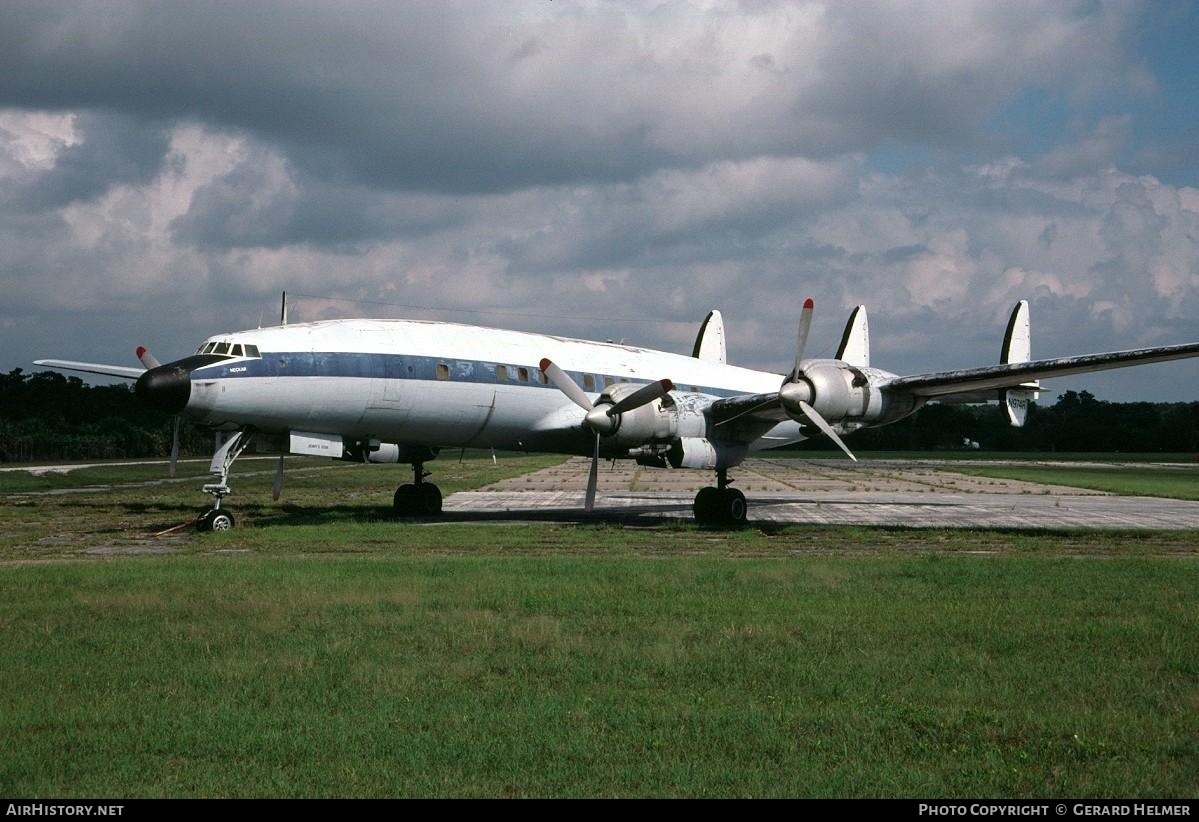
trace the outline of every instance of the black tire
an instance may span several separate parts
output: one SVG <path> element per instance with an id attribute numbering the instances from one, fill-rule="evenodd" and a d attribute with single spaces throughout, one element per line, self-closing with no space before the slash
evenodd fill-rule
<path id="1" fill-rule="evenodd" d="M 720 490 L 714 487 L 710 486 L 700 489 L 696 496 L 693 507 L 696 523 L 706 525 L 716 523 L 718 515 Z"/>
<path id="2" fill-rule="evenodd" d="M 433 516 L 440 515 L 442 511 L 442 493 L 437 485 L 429 483 L 422 483 L 417 489 L 419 493 L 418 501 L 421 513 L 426 516 Z"/>
<path id="3" fill-rule="evenodd" d="M 203 513 L 197 522 L 197 527 L 200 532 L 223 531 L 232 529 L 235 524 L 235 519 L 231 512 L 224 509 L 212 509 Z"/>
<path id="4" fill-rule="evenodd" d="M 723 521 L 730 526 L 737 527 L 746 525 L 748 508 L 744 494 L 737 489 L 726 488 L 723 493 L 721 511 Z"/>
<path id="5" fill-rule="evenodd" d="M 393 499 L 393 508 L 396 516 L 411 516 L 416 514 L 417 487 L 412 484 L 405 484 L 396 489 Z"/>

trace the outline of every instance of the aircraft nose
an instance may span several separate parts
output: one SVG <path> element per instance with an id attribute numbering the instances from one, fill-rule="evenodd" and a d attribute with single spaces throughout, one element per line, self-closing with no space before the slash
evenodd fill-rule
<path id="1" fill-rule="evenodd" d="M 177 414 L 183 411 L 190 399 L 191 387 L 190 370 L 175 364 L 168 364 L 149 369 L 138 378 L 135 385 L 135 392 L 140 400 L 169 414 Z"/>

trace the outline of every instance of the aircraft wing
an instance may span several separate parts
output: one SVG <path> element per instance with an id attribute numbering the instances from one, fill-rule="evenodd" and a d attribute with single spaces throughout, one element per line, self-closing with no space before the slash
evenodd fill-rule
<path id="1" fill-rule="evenodd" d="M 942 401 L 979 401 L 980 392 L 1017 387 L 1024 383 L 1037 380 L 1199 356 L 1199 343 L 1177 345 L 1005 364 L 976 368 L 899 377 L 879 386 L 886 391 L 896 391 Z"/>
<path id="2" fill-rule="evenodd" d="M 781 405 L 778 392 L 769 392 L 764 394 L 742 395 L 716 400 L 708 407 L 706 412 L 710 420 L 718 426 L 740 421 L 771 424 L 786 421 L 790 418 Z"/>
<path id="3" fill-rule="evenodd" d="M 45 366 L 58 369 L 98 374 L 127 379 L 137 379 L 145 372 L 146 368 L 116 366 L 112 365 L 60 360 L 47 360 L 35 360 L 34 365 Z"/>

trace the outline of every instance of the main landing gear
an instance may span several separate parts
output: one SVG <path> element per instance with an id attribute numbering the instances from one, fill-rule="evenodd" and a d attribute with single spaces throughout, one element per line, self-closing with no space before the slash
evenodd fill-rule
<path id="1" fill-rule="evenodd" d="M 215 498 L 214 507 L 202 514 L 197 521 L 197 529 L 202 532 L 230 530 L 236 523 L 233 514 L 222 507 L 222 500 L 232 492 L 228 484 L 228 477 L 231 466 L 250 444 L 253 438 L 253 432 L 249 429 L 241 429 L 230 437 L 214 455 L 210 467 L 210 472 L 220 477 L 217 482 L 204 485 L 202 490 Z"/>
<path id="2" fill-rule="evenodd" d="M 695 497 L 694 508 L 696 522 L 702 526 L 739 527 L 745 524 L 747 519 L 747 504 L 744 494 L 737 489 L 730 487 L 731 482 L 727 476 L 727 469 L 717 469 L 717 487 L 709 486 L 700 490 Z"/>
<path id="3" fill-rule="evenodd" d="M 396 490 L 393 501 L 394 513 L 401 517 L 422 517 L 439 515 L 442 511 L 442 493 L 436 484 L 424 482 L 424 478 L 431 474 L 423 470 L 423 462 L 413 462 L 414 483 L 402 485 Z"/>

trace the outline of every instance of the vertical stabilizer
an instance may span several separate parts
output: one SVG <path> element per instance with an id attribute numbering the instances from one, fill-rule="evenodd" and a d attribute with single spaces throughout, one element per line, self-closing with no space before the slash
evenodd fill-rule
<path id="1" fill-rule="evenodd" d="M 852 312 L 845 327 L 840 345 L 835 358 L 843 361 L 853 366 L 864 367 L 869 367 L 870 359 L 869 333 L 866 307 L 860 304 Z"/>
<path id="2" fill-rule="evenodd" d="M 717 310 L 711 310 L 702 323 L 693 348 L 692 356 L 698 359 L 725 364 L 727 356 L 724 327 L 721 313 Z"/>
<path id="3" fill-rule="evenodd" d="M 1004 338 L 1000 360 L 1001 364 L 1013 364 L 1027 362 L 1031 359 L 1031 329 L 1028 301 L 1020 300 L 1013 309 Z M 1039 382 L 1034 381 L 1020 386 L 1002 391 L 1002 399 L 1011 427 L 1022 427 L 1026 419 L 1029 404 L 1039 396 Z"/>

